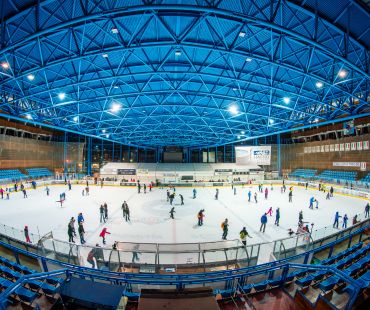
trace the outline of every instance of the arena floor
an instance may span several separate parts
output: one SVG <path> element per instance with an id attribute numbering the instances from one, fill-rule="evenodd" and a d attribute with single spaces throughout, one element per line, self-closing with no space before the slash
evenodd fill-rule
<path id="1" fill-rule="evenodd" d="M 220 188 L 219 201 L 214 198 L 215 188 L 197 188 L 197 198 L 192 200 L 192 188 L 177 188 L 175 193 L 184 195 L 185 205 L 181 206 L 177 195 L 174 202 L 176 212 L 174 221 L 169 218 L 170 205 L 166 200 L 166 189 L 153 188 L 152 192 L 138 194 L 136 188 L 90 186 L 90 196 L 82 196 L 83 185 L 73 185 L 71 191 L 64 185 L 50 186 L 50 196 L 46 196 L 45 187 L 40 187 L 35 190 L 28 190 L 28 198 L 24 199 L 21 192 L 11 194 L 10 200 L 0 199 L 0 223 L 20 229 L 28 225 L 30 233 L 43 235 L 51 231 L 56 239 L 68 241 L 67 228 L 69 220 L 72 216 L 76 218 L 79 212 L 83 213 L 85 220 L 86 241 L 88 245 L 101 244 L 100 232 L 105 226 L 111 234 L 107 238 L 107 246 L 117 241 L 152 243 L 183 243 L 220 241 L 222 236 L 221 223 L 226 217 L 230 221 L 228 239 L 238 239 L 240 230 L 245 226 L 252 238 L 248 240 L 248 244 L 265 242 L 287 237 L 288 228 L 297 229 L 298 213 L 303 210 L 304 222 L 313 223 L 315 229 L 333 224 L 335 211 L 339 211 L 342 216 L 347 213 L 350 225 L 355 214 L 363 212 L 366 200 L 337 194 L 330 200 L 325 200 L 325 194 L 316 190 L 294 187 L 293 203 L 288 203 L 288 190 L 282 194 L 279 186 L 269 187 L 269 197 L 265 201 L 264 194 L 258 193 L 258 203 L 248 201 L 248 191 L 257 192 L 257 186 L 249 187 L 237 187 L 237 192 L 235 196 L 231 188 Z M 265 234 L 259 232 L 261 215 L 273 206 L 273 216 L 269 216 Z M 106 224 L 99 222 L 99 206 L 105 202 L 108 204 L 109 218 Z M 130 207 L 131 221 L 127 222 L 123 219 L 121 205 L 125 199 Z M 197 226 L 197 214 L 200 209 L 205 209 L 204 226 Z M 319 209 L 308 209 L 309 200 L 313 195 L 319 202 Z M 274 225 L 275 210 L 279 206 L 281 215 L 279 228 Z M 58 201 L 61 192 L 66 192 L 66 200 L 61 208 Z"/>

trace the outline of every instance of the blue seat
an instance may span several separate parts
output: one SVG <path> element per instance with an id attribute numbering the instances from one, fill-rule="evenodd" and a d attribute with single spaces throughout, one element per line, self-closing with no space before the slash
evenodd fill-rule
<path id="1" fill-rule="evenodd" d="M 50 295 L 54 295 L 58 290 L 58 288 L 52 285 L 45 283 L 41 281 L 34 280 L 30 280 L 25 282 L 31 289 L 37 290 L 42 289 L 42 291 L 46 294 Z"/>
<path id="2" fill-rule="evenodd" d="M 12 282 L 7 279 L 0 277 L 0 287 L 4 289 L 6 289 L 12 285 L 14 283 Z"/>
<path id="3" fill-rule="evenodd" d="M 344 272 L 350 276 L 352 276 L 356 274 L 361 268 L 361 265 L 360 265 L 356 263 L 354 264 L 353 264 L 347 268 L 342 271 Z"/>
<path id="4" fill-rule="evenodd" d="M 267 280 L 265 280 L 254 284 L 253 286 L 256 291 L 258 291 L 266 289 L 267 285 L 269 284 Z"/>
<path id="5" fill-rule="evenodd" d="M 51 284 L 54 285 L 62 284 L 65 280 L 61 278 L 55 277 L 49 277 L 51 278 L 46 278 L 46 282 Z"/>
<path id="6" fill-rule="evenodd" d="M 18 272 L 14 271 L 11 269 L 7 267 L 2 267 L 1 270 L 4 275 L 8 278 L 9 278 L 17 280 L 21 277 L 23 277 L 21 276 L 23 275 Z"/>
<path id="7" fill-rule="evenodd" d="M 323 291 L 325 292 L 332 289 L 335 285 L 339 283 L 340 279 L 340 278 L 336 276 L 332 276 L 327 279 L 319 283 L 319 288 Z"/>
<path id="8" fill-rule="evenodd" d="M 19 287 L 15 290 L 15 294 L 23 301 L 27 302 L 32 303 L 32 302 L 37 296 L 37 294 L 23 287 Z"/>
<path id="9" fill-rule="evenodd" d="M 248 294 L 249 293 L 250 293 L 254 286 L 252 283 L 250 283 L 245 285 L 242 287 L 242 288 L 244 292 Z"/>
<path id="10" fill-rule="evenodd" d="M 231 297 L 235 294 L 235 290 L 231 289 L 223 290 L 218 289 L 214 290 L 214 292 L 215 295 L 219 294 L 223 297 L 221 298 L 227 298 Z"/>
<path id="11" fill-rule="evenodd" d="M 309 275 L 305 277 L 298 279 L 295 281 L 296 284 L 304 287 L 309 285 L 314 280 L 315 276 L 312 274 L 310 275 Z"/>
<path id="12" fill-rule="evenodd" d="M 334 257 L 330 257 L 330 258 L 325 259 L 320 262 L 325 265 L 332 264 L 335 260 L 335 258 Z"/>

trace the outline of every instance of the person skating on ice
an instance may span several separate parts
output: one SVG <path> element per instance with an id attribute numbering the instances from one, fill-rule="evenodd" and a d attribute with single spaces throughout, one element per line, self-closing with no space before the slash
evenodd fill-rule
<path id="1" fill-rule="evenodd" d="M 218 200 L 219 193 L 219 189 L 216 189 L 215 196 L 215 200 Z"/>
<path id="2" fill-rule="evenodd" d="M 370 205 L 368 202 L 365 207 L 365 218 L 368 218 L 369 217 L 370 209 Z"/>
<path id="3" fill-rule="evenodd" d="M 106 242 L 105 238 L 107 234 L 109 234 L 111 233 L 107 231 L 107 228 L 103 228 L 100 234 L 99 235 L 102 239 L 103 244 L 106 244 Z"/>
<path id="4" fill-rule="evenodd" d="M 108 208 L 107 203 L 104 203 L 104 216 L 105 222 L 108 218 Z"/>
<path id="5" fill-rule="evenodd" d="M 251 202 L 251 198 L 252 194 L 250 190 L 248 192 L 248 202 Z"/>
<path id="6" fill-rule="evenodd" d="M 347 228 L 348 217 L 346 213 L 343 218 L 343 221 L 342 228 Z"/>
<path id="7" fill-rule="evenodd" d="M 292 201 L 293 192 L 294 191 L 290 190 L 288 195 L 289 199 L 289 203 L 293 202 Z"/>
<path id="8" fill-rule="evenodd" d="M 326 200 L 330 200 L 330 193 L 328 192 L 326 196 Z"/>
<path id="9" fill-rule="evenodd" d="M 280 214 L 280 208 L 277 208 L 275 212 L 276 216 L 275 214 L 275 221 L 274 225 L 275 225 L 279 226 Z"/>
<path id="10" fill-rule="evenodd" d="M 173 219 L 174 219 L 174 214 L 176 211 L 175 212 L 174 207 L 172 207 L 169 213 L 170 213 L 170 218 Z"/>
<path id="11" fill-rule="evenodd" d="M 169 202 L 170 193 L 168 189 L 166 191 L 167 198 L 167 202 Z"/>
<path id="12" fill-rule="evenodd" d="M 257 198 L 257 191 L 256 193 L 255 191 L 254 196 L 255 203 L 258 203 Z"/>
<path id="13" fill-rule="evenodd" d="M 47 196 L 49 196 L 50 190 L 48 186 L 47 185 L 45 189 Z"/>
<path id="14" fill-rule="evenodd" d="M 104 211 L 104 207 L 102 204 L 99 209 L 100 213 L 100 223 L 105 222 L 103 223 L 107 222 L 105 220 Z"/>
<path id="15" fill-rule="evenodd" d="M 204 214 L 204 209 L 202 209 L 198 212 L 197 216 L 198 222 L 198 226 L 202 226 L 203 224 L 203 219 L 205 215 Z"/>
<path id="16" fill-rule="evenodd" d="M 252 238 L 246 230 L 246 227 L 242 227 L 244 228 L 239 232 L 241 233 L 239 233 L 242 244 L 245 246 L 247 245 L 247 238 Z"/>
<path id="17" fill-rule="evenodd" d="M 83 223 L 84 222 L 84 218 L 82 213 L 80 212 L 78 215 L 78 216 L 77 220 L 78 224 L 82 222 Z"/>
<path id="18" fill-rule="evenodd" d="M 126 221 L 130 221 L 130 210 L 127 203 L 125 201 L 125 215 L 126 215 L 125 219 Z"/>
<path id="19" fill-rule="evenodd" d="M 181 201 L 181 205 L 184 205 L 184 199 L 182 194 L 179 194 L 180 199 Z"/>
<path id="20" fill-rule="evenodd" d="M 197 192 L 195 188 L 193 190 L 193 199 L 195 199 L 197 194 Z"/>
<path id="21" fill-rule="evenodd" d="M 302 209 L 299 213 L 299 219 L 298 223 L 301 224 L 303 224 L 303 212 Z"/>
<path id="22" fill-rule="evenodd" d="M 330 192 L 330 197 L 333 197 L 334 189 L 331 185 Z"/>
<path id="23" fill-rule="evenodd" d="M 31 243 L 31 241 L 29 235 L 29 230 L 27 224 L 24 228 L 24 232 L 25 238 L 27 243 Z"/>
<path id="24" fill-rule="evenodd" d="M 235 196 L 236 194 L 236 188 L 235 186 L 233 190 L 234 194 Z"/>
<path id="25" fill-rule="evenodd" d="M 227 238 L 229 223 L 228 225 L 228 220 L 227 217 L 224 221 L 223 223 L 222 221 L 221 227 L 223 231 L 222 238 L 224 240 L 228 239 Z"/>
<path id="26" fill-rule="evenodd" d="M 172 205 L 175 195 L 175 193 L 171 193 L 173 194 L 170 194 L 169 199 L 170 205 Z"/>
<path id="27" fill-rule="evenodd" d="M 338 210 L 335 214 L 335 218 L 333 226 L 333 228 L 338 228 L 339 222 L 339 218 L 343 216 L 340 216 Z"/>
<path id="28" fill-rule="evenodd" d="M 268 211 L 267 210 L 266 215 L 272 216 L 272 215 L 273 210 L 271 206 Z"/>
<path id="29" fill-rule="evenodd" d="M 311 197 L 309 203 L 309 208 L 312 209 L 313 209 L 313 206 L 315 199 L 314 197 Z"/>
<path id="30" fill-rule="evenodd" d="M 265 233 L 265 230 L 267 222 L 267 217 L 266 213 L 264 213 L 261 218 L 261 221 L 260 232 L 263 231 L 261 232 Z"/>
<path id="31" fill-rule="evenodd" d="M 74 240 L 74 236 L 76 236 L 74 225 L 74 219 L 73 216 L 68 224 L 68 232 L 69 242 L 70 242 L 74 243 L 75 241 Z"/>
<path id="32" fill-rule="evenodd" d="M 268 199 L 268 189 L 266 186 L 265 191 L 265 199 Z"/>
<path id="33" fill-rule="evenodd" d="M 84 238 L 85 232 L 83 225 L 83 222 L 79 222 L 78 227 L 78 231 L 80 238 L 80 243 L 83 244 L 86 242 Z"/>
<path id="34" fill-rule="evenodd" d="M 147 188 L 146 184 L 143 185 L 144 193 L 145 194 L 146 194 L 146 190 Z"/>

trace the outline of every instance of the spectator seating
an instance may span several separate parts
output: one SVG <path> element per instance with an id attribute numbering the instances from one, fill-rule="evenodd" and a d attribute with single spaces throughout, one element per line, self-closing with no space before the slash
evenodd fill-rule
<path id="1" fill-rule="evenodd" d="M 370 183 L 370 173 L 368 174 L 362 179 L 361 178 L 361 182 Z"/>
<path id="2" fill-rule="evenodd" d="M 314 177 L 317 172 L 317 170 L 315 169 L 297 169 L 292 173 L 290 175 L 291 177 L 306 178 L 314 178 Z"/>
<path id="3" fill-rule="evenodd" d="M 335 181 L 339 180 L 350 181 L 356 181 L 357 173 L 358 172 L 352 171 L 342 171 L 328 170 L 324 170 L 320 175 L 316 176 L 317 179 L 329 181 Z"/>
<path id="4" fill-rule="evenodd" d="M 46 168 L 27 168 L 29 169 L 25 169 L 28 175 L 32 178 L 49 177 L 53 176 L 52 172 Z"/>
<path id="5" fill-rule="evenodd" d="M 26 179 L 29 177 L 20 172 L 20 170 L 16 169 L 0 169 L 0 180 L 10 180 L 12 181 Z"/>

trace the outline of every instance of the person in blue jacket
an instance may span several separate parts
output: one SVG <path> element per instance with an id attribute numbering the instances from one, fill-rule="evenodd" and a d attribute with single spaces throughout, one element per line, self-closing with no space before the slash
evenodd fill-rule
<path id="1" fill-rule="evenodd" d="M 82 224 L 84 222 L 84 218 L 82 214 L 83 213 L 79 213 L 78 215 L 78 219 L 77 220 L 79 225 L 82 221 Z"/>
<path id="2" fill-rule="evenodd" d="M 339 223 L 339 219 L 341 216 L 340 217 L 338 210 L 335 215 L 335 220 L 333 226 L 333 228 L 338 228 Z"/>
<path id="3" fill-rule="evenodd" d="M 248 193 L 248 202 L 252 201 L 251 200 L 251 198 L 252 194 L 250 190 Z"/>
<path id="4" fill-rule="evenodd" d="M 280 214 L 280 210 L 278 207 L 275 212 L 276 212 L 276 217 L 274 225 L 275 225 L 279 226 Z"/>
<path id="5" fill-rule="evenodd" d="M 343 221 L 342 228 L 347 228 L 347 225 L 348 217 L 346 213 L 343 218 Z"/>
<path id="6" fill-rule="evenodd" d="M 260 232 L 261 232 L 263 228 L 263 234 L 265 231 L 267 221 L 267 217 L 266 213 L 264 213 L 261 218 L 261 223 Z"/>
<path id="7" fill-rule="evenodd" d="M 310 200 L 309 208 L 312 209 L 313 209 L 313 205 L 315 201 L 315 198 L 313 197 L 311 197 Z"/>

